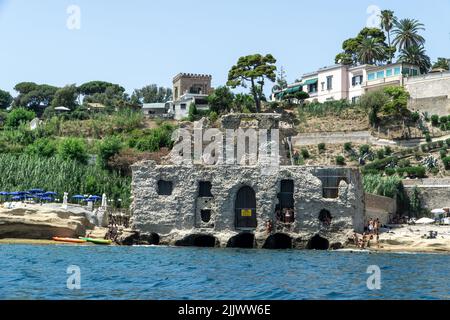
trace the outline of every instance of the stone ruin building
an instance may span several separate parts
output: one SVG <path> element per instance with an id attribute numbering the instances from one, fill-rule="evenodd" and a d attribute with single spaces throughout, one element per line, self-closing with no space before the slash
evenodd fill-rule
<path id="1" fill-rule="evenodd" d="M 132 183 L 133 209 L 132 227 L 136 230 L 152 244 L 160 244 L 184 246 L 257 248 L 280 249 L 290 248 L 307 249 L 326 249 L 342 247 L 348 239 L 348 235 L 355 230 L 359 232 L 363 231 L 365 216 L 364 192 L 359 170 L 354 168 L 281 165 L 276 171 L 268 173 L 264 165 L 233 165 L 157 164 L 152 161 L 144 161 L 133 165 Z M 222 118 L 222 128 L 240 128 L 254 125 L 260 128 L 281 128 L 283 119 L 277 114 L 255 115 L 250 119 L 248 115 L 231 114 Z"/>

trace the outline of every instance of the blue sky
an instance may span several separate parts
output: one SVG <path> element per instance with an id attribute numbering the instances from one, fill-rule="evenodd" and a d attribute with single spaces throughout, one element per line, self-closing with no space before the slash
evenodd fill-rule
<path id="1" fill-rule="evenodd" d="M 428 28 L 423 34 L 427 40 L 426 48 L 433 61 L 439 56 L 450 56 L 450 0 L 440 0 L 424 2 L 417 0 L 402 1 L 354 0 L 331 1 L 327 0 L 304 1 L 300 0 L 199 0 L 195 1 L 177 0 L 130 0 L 126 1 L 96 0 L 0 0 L 0 88 L 11 91 L 15 84 L 22 81 L 31 81 L 61 86 L 72 83 L 80 84 L 92 80 L 103 80 L 121 84 L 131 93 L 136 88 L 153 83 L 170 87 L 172 77 L 179 72 L 206 73 L 213 75 L 213 86 L 225 84 L 228 70 L 237 60 L 239 56 L 254 53 L 272 53 L 278 60 L 277 65 L 285 68 L 289 82 L 299 78 L 302 74 L 333 63 L 334 57 L 340 50 L 342 41 L 353 36 L 365 26 L 371 15 L 366 11 L 371 4 L 384 9 L 393 9 L 399 18 L 407 17 L 419 19 Z M 69 30 L 65 24 L 69 16 L 66 9 L 71 5 L 78 5 L 81 11 L 81 29 Z"/>

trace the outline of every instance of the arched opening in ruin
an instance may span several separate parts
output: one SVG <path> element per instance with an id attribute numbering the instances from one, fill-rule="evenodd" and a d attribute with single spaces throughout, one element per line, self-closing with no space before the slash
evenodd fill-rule
<path id="1" fill-rule="evenodd" d="M 181 240 L 178 241 L 174 244 L 177 246 L 183 246 L 202 247 L 215 247 L 216 245 L 216 239 L 214 236 L 202 234 L 194 234 L 186 237 Z"/>
<path id="2" fill-rule="evenodd" d="M 250 249 L 255 247 L 255 238 L 254 234 L 250 233 L 241 233 L 229 239 L 227 246 L 229 248 L 239 248 Z"/>
<path id="3" fill-rule="evenodd" d="M 249 186 L 245 186 L 240 188 L 237 194 L 235 202 L 235 223 L 236 229 L 243 230 L 254 229 L 257 227 L 256 208 L 256 194 L 254 190 Z"/>
<path id="4" fill-rule="evenodd" d="M 159 245 L 160 241 L 160 236 L 156 233 L 152 233 L 144 235 L 141 236 L 141 240 L 142 240 L 150 245 Z"/>
<path id="5" fill-rule="evenodd" d="M 277 233 L 268 237 L 265 242 L 263 248 L 266 249 L 292 249 L 293 245 L 291 237 L 285 234 L 281 233 Z"/>
<path id="6" fill-rule="evenodd" d="M 316 235 L 310 239 L 308 243 L 306 248 L 309 250 L 328 250 L 330 246 L 329 241 L 319 235 Z"/>
<path id="7" fill-rule="evenodd" d="M 321 222 L 323 226 L 330 226 L 333 218 L 331 215 L 330 211 L 324 209 L 320 211 L 319 216 L 318 218 L 320 222 Z"/>

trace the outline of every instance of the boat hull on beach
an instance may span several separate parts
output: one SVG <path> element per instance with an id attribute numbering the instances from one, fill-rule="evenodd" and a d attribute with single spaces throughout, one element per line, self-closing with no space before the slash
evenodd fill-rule
<path id="1" fill-rule="evenodd" d="M 54 241 L 66 243 L 81 244 L 87 243 L 87 241 L 82 239 L 66 238 L 58 237 L 54 237 L 52 238 Z"/>

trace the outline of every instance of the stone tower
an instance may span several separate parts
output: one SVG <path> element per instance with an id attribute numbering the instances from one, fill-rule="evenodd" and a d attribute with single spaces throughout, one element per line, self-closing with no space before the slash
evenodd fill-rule
<path id="1" fill-rule="evenodd" d="M 173 78 L 173 102 L 177 101 L 185 94 L 204 95 L 208 95 L 212 92 L 211 84 L 212 76 L 210 75 L 197 74 L 185 73 L 181 73 Z"/>

